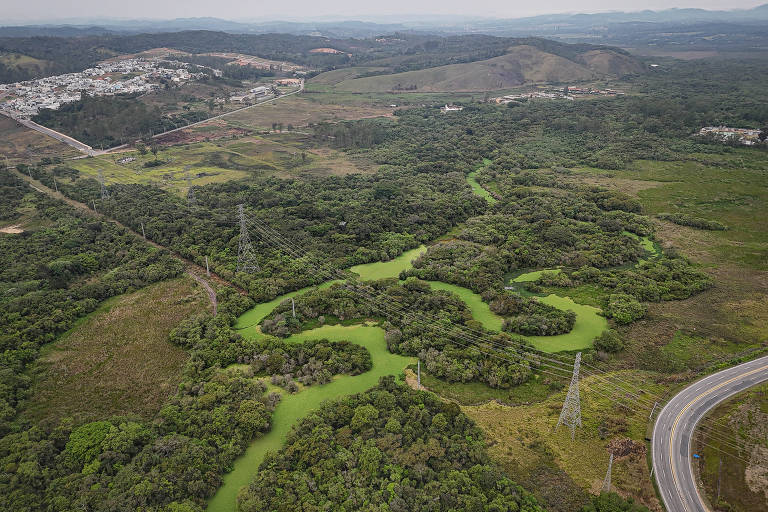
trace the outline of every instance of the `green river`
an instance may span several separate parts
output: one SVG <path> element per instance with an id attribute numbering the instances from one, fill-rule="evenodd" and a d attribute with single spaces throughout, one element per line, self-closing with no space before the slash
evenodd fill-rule
<path id="1" fill-rule="evenodd" d="M 372 356 L 373 368 L 364 374 L 353 376 L 345 375 L 337 376 L 329 384 L 304 387 L 296 394 L 282 393 L 282 398 L 273 415 L 271 430 L 250 444 L 245 453 L 235 461 L 233 470 L 223 476 L 223 484 L 208 504 L 208 510 L 215 512 L 231 512 L 236 510 L 236 498 L 241 489 L 249 484 L 268 451 L 280 450 L 292 425 L 326 400 L 364 391 L 377 384 L 380 376 L 400 374 L 407 365 L 415 363 L 415 359 L 390 353 L 387 349 L 383 329 L 372 325 L 327 325 L 291 336 L 286 341 L 300 343 L 309 339 L 347 340 L 366 347 Z M 570 333 L 558 336 L 529 338 L 538 349 L 549 352 L 585 348 L 591 345 L 592 341 L 606 326 L 606 320 L 599 316 L 597 308 L 576 304 L 568 298 L 551 295 L 538 299 L 559 308 L 575 310 L 577 317 L 576 325 Z M 503 319 L 492 312 L 479 295 L 463 287 L 431 280 L 430 285 L 433 289 L 455 292 L 467 305 L 475 319 L 491 330 L 500 330 Z M 364 280 L 398 277 L 401 271 L 410 268 L 411 262 L 426 250 L 426 246 L 420 246 L 390 261 L 360 265 L 350 268 Z M 257 305 L 239 318 L 235 327 L 244 337 L 251 338 L 262 336 L 258 325 L 274 308 L 287 299 L 300 295 L 314 287 L 308 287 L 281 296 L 271 301 Z M 517 277 L 516 281 L 535 280 L 537 271 Z M 329 281 L 317 287 L 325 288 L 338 281 Z"/>

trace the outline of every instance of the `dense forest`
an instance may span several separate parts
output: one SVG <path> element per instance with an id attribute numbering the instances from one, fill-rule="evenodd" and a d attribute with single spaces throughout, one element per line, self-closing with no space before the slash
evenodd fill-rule
<path id="1" fill-rule="evenodd" d="M 393 168 L 374 175 L 351 175 L 338 177 L 291 179 L 257 178 L 250 182 L 232 182 L 196 188 L 198 208 L 190 208 L 184 200 L 157 188 L 144 185 L 114 185 L 110 187 L 111 200 L 98 203 L 99 210 L 140 232 L 142 223 L 149 238 L 201 264 L 207 254 L 216 272 L 248 289 L 253 298 L 260 302 L 325 279 L 311 269 L 320 266 L 328 271 L 357 264 L 389 259 L 436 237 L 480 211 L 484 201 L 471 193 L 461 174 L 414 174 L 407 169 Z M 257 239 L 256 261 L 261 269 L 253 274 L 235 274 L 239 228 L 236 222 L 237 206 L 244 202 L 253 221 L 274 228 L 293 244 L 309 251 L 308 256 L 296 258 L 275 249 L 273 240 Z M 58 188 L 84 204 L 101 196 L 97 180 L 80 178 L 71 185 L 59 180 Z M 34 175 L 53 187 L 53 175 L 70 176 L 76 174 L 61 165 L 31 170 Z"/>
<path id="2" fill-rule="evenodd" d="M 285 447 L 264 461 L 255 479 L 238 501 L 241 512 L 309 510 L 360 510 L 404 512 L 412 510 L 434 511 L 441 510 L 528 512 L 544 512 L 533 497 L 512 481 L 487 457 L 482 433 L 461 411 L 457 405 L 444 402 L 431 393 L 417 392 L 398 384 L 390 377 L 381 380 L 379 385 L 364 393 L 327 404 L 303 419 L 290 433 Z"/>
<path id="3" fill-rule="evenodd" d="M 288 314 L 291 306 L 287 304 L 278 306 L 262 323 L 263 333 L 285 336 L 319 324 L 345 322 L 382 317 L 384 311 L 404 311 L 408 313 L 388 314 L 381 324 L 386 332 L 387 347 L 391 352 L 419 357 L 430 373 L 451 382 L 481 381 L 495 388 L 506 388 L 526 382 L 535 370 L 535 357 L 519 347 L 528 345 L 522 337 L 488 332 L 488 347 L 507 347 L 498 349 L 506 354 L 506 358 L 491 358 L 469 345 L 458 330 L 464 328 L 482 330 L 460 298 L 448 292 L 431 290 L 427 283 L 411 278 L 401 282 L 391 279 L 365 283 L 364 293 L 377 299 L 370 301 L 359 300 L 360 292 L 342 284 L 310 291 L 295 298 L 296 318 Z M 445 335 L 446 328 L 458 332 L 455 338 Z M 433 322 L 432 318 L 440 318 L 439 322 Z"/>
<path id="4" fill-rule="evenodd" d="M 2 352 L 0 384 L 0 434 L 16 429 L 12 423 L 17 408 L 23 405 L 30 379 L 23 371 L 36 359 L 39 348 L 70 328 L 77 319 L 91 312 L 105 299 L 179 274 L 182 266 L 165 252 L 137 242 L 134 236 L 110 223 L 89 218 L 69 206 L 41 195 L 34 195 L 28 199 L 43 227 L 35 231 L 0 237 L 0 348 Z M 16 191 L 7 197 L 20 197 L 28 187 L 6 170 L 0 170 L 0 178 L 6 187 Z"/>

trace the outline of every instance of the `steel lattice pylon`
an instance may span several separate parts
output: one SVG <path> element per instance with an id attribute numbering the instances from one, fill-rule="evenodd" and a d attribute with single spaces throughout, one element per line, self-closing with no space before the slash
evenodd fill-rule
<path id="1" fill-rule="evenodd" d="M 104 180 L 103 173 L 101 169 L 99 169 L 98 172 L 99 181 L 101 186 L 101 199 L 104 200 L 109 199 L 109 193 L 106 187 Z"/>
<path id="2" fill-rule="evenodd" d="M 581 418 L 579 388 L 579 371 L 581 359 L 581 351 L 575 357 L 573 374 L 564 405 L 557 424 L 556 429 L 562 424 L 570 427 L 572 440 L 575 438 L 575 427 L 582 427 Z"/>
<path id="3" fill-rule="evenodd" d="M 237 272 L 250 272 L 259 271 L 259 267 L 255 260 L 255 254 L 249 237 L 243 204 L 238 204 L 238 213 L 240 225 L 240 231 L 238 251 Z"/>
<path id="4" fill-rule="evenodd" d="M 610 455 L 608 469 L 603 484 L 602 488 L 602 492 L 610 492 L 611 484 L 611 474 L 613 459 L 614 456 L 612 452 Z"/>

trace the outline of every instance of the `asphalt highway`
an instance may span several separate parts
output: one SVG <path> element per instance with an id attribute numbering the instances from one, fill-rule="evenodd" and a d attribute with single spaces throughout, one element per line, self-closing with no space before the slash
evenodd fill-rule
<path id="1" fill-rule="evenodd" d="M 696 382 L 683 390 L 671 399 L 661 411 L 654 426 L 652 441 L 652 454 L 653 468 L 660 493 L 668 512 L 710 512 L 709 508 L 700 495 L 692 468 L 692 439 L 696 426 L 709 411 L 723 401 L 736 394 L 760 383 L 768 380 L 768 355 L 710 375 Z"/>

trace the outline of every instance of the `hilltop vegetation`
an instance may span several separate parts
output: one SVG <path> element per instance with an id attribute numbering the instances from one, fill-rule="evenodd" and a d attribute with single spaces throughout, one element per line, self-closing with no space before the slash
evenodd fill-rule
<path id="1" fill-rule="evenodd" d="M 573 81 L 583 81 L 608 76 L 614 77 L 643 71 L 643 66 L 631 57 L 612 50 L 591 50 L 583 54 L 576 54 L 569 58 L 528 45 L 517 45 L 509 48 L 505 54 L 491 59 L 391 74 L 380 73 L 376 76 L 343 80 L 335 85 L 335 90 L 357 92 L 415 91 L 420 92 L 475 91 L 497 90 L 529 83 L 559 83 Z M 329 81 L 320 74 L 315 81 Z"/>

